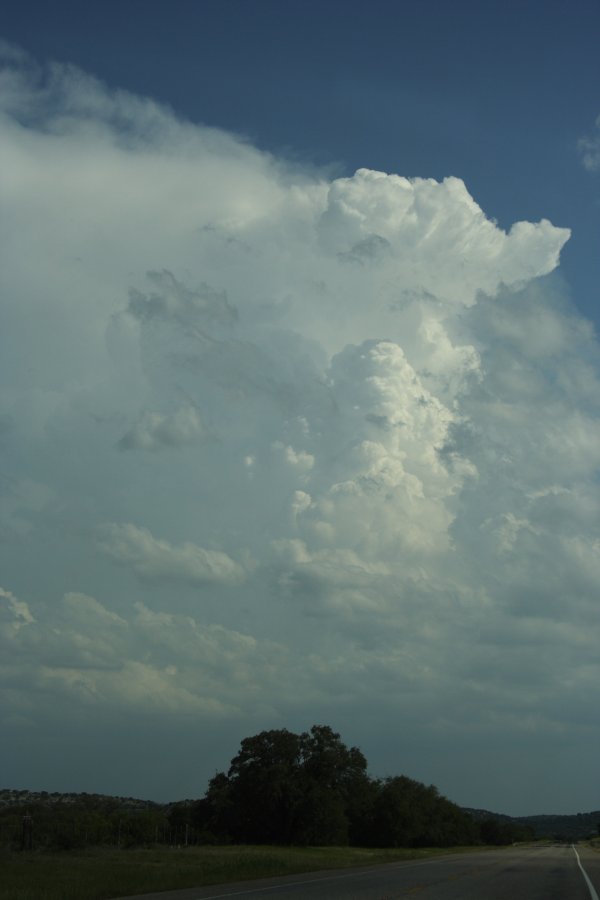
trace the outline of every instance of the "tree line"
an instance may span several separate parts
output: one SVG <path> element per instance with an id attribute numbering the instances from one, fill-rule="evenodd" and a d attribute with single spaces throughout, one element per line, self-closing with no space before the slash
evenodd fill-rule
<path id="1" fill-rule="evenodd" d="M 165 805 L 135 802 L 134 808 L 122 799 L 83 794 L 45 801 L 39 797 L 0 807 L 0 845 L 27 848 L 72 849 L 93 845 L 123 847 L 163 844 L 173 845 L 216 844 L 346 845 L 380 847 L 441 847 L 482 844 L 506 844 L 533 838 L 533 830 L 516 822 L 491 819 L 477 820 L 439 793 L 433 785 L 428 786 L 404 775 L 374 779 L 367 771 L 367 759 L 357 747 L 348 748 L 329 726 L 316 725 L 299 735 L 286 729 L 265 731 L 244 740 L 226 772 L 218 772 L 211 780 L 203 798 Z"/>
<path id="2" fill-rule="evenodd" d="M 72 850 L 92 846 L 123 848 L 161 844 L 184 844 L 191 840 L 189 823 L 186 830 L 186 817 L 171 808 L 152 803 L 134 808 L 124 805 L 120 799 L 82 794 L 51 799 L 42 798 L 26 799 L 0 808 L 0 846 L 22 849 Z"/>

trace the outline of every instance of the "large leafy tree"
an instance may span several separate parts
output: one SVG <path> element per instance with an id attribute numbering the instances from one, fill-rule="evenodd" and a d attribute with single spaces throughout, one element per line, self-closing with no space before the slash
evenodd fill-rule
<path id="1" fill-rule="evenodd" d="M 227 775 L 220 773 L 211 781 L 206 797 L 205 816 L 217 834 L 227 832 L 233 840 L 260 843 L 289 843 L 320 844 L 347 843 L 353 826 L 353 818 L 359 813 L 360 799 L 368 788 L 369 781 L 366 771 L 366 759 L 358 749 L 346 747 L 337 733 L 327 726 L 315 725 L 310 731 L 297 735 L 285 729 L 266 731 L 243 740 L 238 754 L 232 759 Z"/>
<path id="2" fill-rule="evenodd" d="M 301 797 L 300 771 L 302 762 L 302 738 L 286 729 L 266 731 L 242 741 L 240 751 L 232 760 L 227 777 L 230 788 L 230 801 L 235 811 L 232 821 L 234 836 L 241 841 L 260 843 L 292 843 L 295 838 L 295 822 Z"/>
<path id="3" fill-rule="evenodd" d="M 299 837 L 303 843 L 320 844 L 345 844 L 351 839 L 356 828 L 355 821 L 364 811 L 363 799 L 368 792 L 369 779 L 366 772 L 368 761 L 357 747 L 348 748 L 341 740 L 339 735 L 328 726 L 314 725 L 309 732 L 301 735 L 302 747 L 302 764 L 301 779 L 303 786 L 303 804 L 304 812 L 299 821 Z"/>

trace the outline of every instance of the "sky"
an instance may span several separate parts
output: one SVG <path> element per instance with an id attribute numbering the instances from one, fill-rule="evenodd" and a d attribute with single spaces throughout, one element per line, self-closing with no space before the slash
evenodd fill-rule
<path id="1" fill-rule="evenodd" d="M 402 774 L 435 785 L 455 803 L 517 815 L 598 810 L 600 575 L 600 365 L 598 285 L 600 280 L 600 8 L 596 2 L 373 2 L 292 0 L 48 3 L 10 2 L 0 25 L 0 777 L 1 787 L 110 793 L 165 801 L 202 796 L 214 771 L 226 769 L 242 738 L 266 729 L 328 724 L 364 753 L 375 776 Z"/>

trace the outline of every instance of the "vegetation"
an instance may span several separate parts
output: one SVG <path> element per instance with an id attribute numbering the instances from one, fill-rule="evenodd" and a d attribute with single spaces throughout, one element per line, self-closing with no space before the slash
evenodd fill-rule
<path id="1" fill-rule="evenodd" d="M 343 847 L 316 848 L 204 846 L 205 847 L 136 849 L 122 850 L 98 849 L 57 853 L 38 852 L 28 853 L 0 851 L 0 900 L 103 900 L 147 892 L 154 892 L 266 877 L 291 875 L 302 872 L 378 864 L 423 857 L 449 851 L 421 850 L 380 850 Z"/>
<path id="2" fill-rule="evenodd" d="M 598 834 L 600 827 L 600 811 L 585 813 L 579 813 L 572 815 L 541 815 L 524 817 L 520 820 L 530 828 L 538 837 L 569 842 L 590 838 Z"/>
<path id="3" fill-rule="evenodd" d="M 402 775 L 377 780 L 368 774 L 366 759 L 357 747 L 348 748 L 330 727 L 318 725 L 298 735 L 285 729 L 266 731 L 243 740 L 227 771 L 216 774 L 202 799 L 165 804 L 91 794 L 54 794 L 9 790 L 0 791 L 0 900 L 100 900 L 133 894 L 349 866 L 367 865 L 454 851 L 460 847 L 503 845 L 530 840 L 535 836 L 571 839 L 585 838 L 600 832 L 600 812 L 567 816 L 540 816 L 515 819 L 481 810 L 463 810 L 428 786 Z"/>
<path id="4" fill-rule="evenodd" d="M 163 805 L 135 800 L 94 795 L 58 795 L 0 792 L 0 846 L 24 850 L 73 850 L 96 846 L 118 848 L 220 844 L 229 845 L 346 846 L 390 848 L 445 847 L 484 844 L 499 845 L 532 838 L 532 829 L 519 823 L 487 816 L 478 820 L 439 794 L 435 786 L 427 786 L 402 775 L 384 779 L 374 779 L 367 773 L 367 760 L 357 747 L 348 748 L 330 727 L 316 724 L 309 732 L 296 734 L 285 729 L 266 731 L 243 740 L 226 773 L 216 774 L 203 799 Z"/>
<path id="5" fill-rule="evenodd" d="M 529 830 L 518 825 L 493 828 L 480 826 L 468 814 L 439 794 L 435 786 L 427 786 L 404 776 L 373 780 L 367 773 L 367 761 L 358 748 L 347 748 L 331 727 L 316 725 L 308 732 L 297 735 L 285 729 L 266 731 L 244 740 L 227 773 L 218 773 L 211 781 L 206 795 L 189 810 L 195 831 L 208 841 L 231 843 L 314 845 L 347 845 L 373 847 L 444 847 L 483 843 L 502 844 L 533 837 Z"/>
<path id="6" fill-rule="evenodd" d="M 16 849 L 72 850 L 92 846 L 110 846 L 120 848 L 164 843 L 169 844 L 186 843 L 185 825 L 180 826 L 177 814 L 171 812 L 180 804 L 165 806 L 131 799 L 84 794 L 55 794 L 3 791 L 0 795 L 0 846 Z"/>

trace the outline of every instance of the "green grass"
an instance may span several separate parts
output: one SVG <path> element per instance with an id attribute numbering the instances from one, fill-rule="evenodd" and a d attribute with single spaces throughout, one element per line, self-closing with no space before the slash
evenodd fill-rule
<path id="1" fill-rule="evenodd" d="M 99 848 L 61 853 L 32 852 L 26 853 L 0 852 L 0 900 L 108 900 L 129 895 L 273 876 L 286 875 L 323 869 L 370 865 L 448 853 L 448 850 L 383 850 L 355 848 L 293 848 L 240 846 L 222 847 L 205 846 L 196 848 L 166 848 L 115 850 Z"/>

